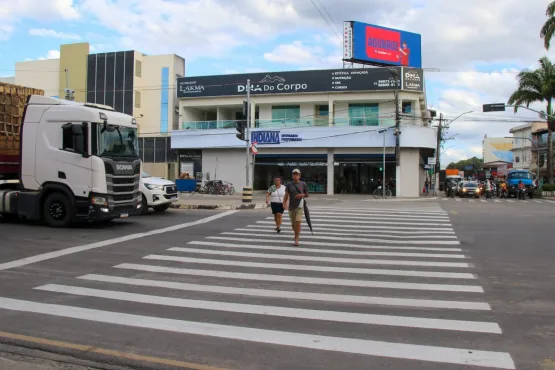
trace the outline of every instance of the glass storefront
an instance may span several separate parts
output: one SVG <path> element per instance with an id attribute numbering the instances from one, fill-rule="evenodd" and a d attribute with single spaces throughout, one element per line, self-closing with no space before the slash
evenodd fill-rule
<path id="1" fill-rule="evenodd" d="M 292 170 L 296 168 L 300 168 L 302 175 L 301 179 L 307 183 L 311 193 L 327 193 L 327 155 L 260 155 L 256 157 L 253 190 L 267 190 L 272 184 L 275 176 L 281 177 L 284 182 L 290 181 Z M 382 174 L 383 160 L 382 155 L 376 154 L 366 155 L 335 155 L 334 170 L 334 186 L 333 193 L 338 194 L 370 194 L 382 183 Z M 386 177 L 386 183 L 395 182 L 396 170 L 394 155 L 389 153 L 386 157 L 385 173 Z M 395 192 L 394 185 L 391 190 Z"/>
<path id="2" fill-rule="evenodd" d="M 334 172 L 334 194 L 370 194 L 381 184 L 383 175 L 382 171 L 383 163 L 383 156 L 373 154 L 369 155 L 335 155 Z M 394 155 L 386 155 L 386 163 L 385 168 L 386 182 L 395 181 L 396 169 Z M 394 186 L 391 190 L 394 192 Z"/>
<path id="3" fill-rule="evenodd" d="M 256 157 L 253 190 L 267 190 L 273 183 L 273 179 L 277 176 L 281 177 L 283 182 L 287 182 L 291 180 L 291 174 L 294 168 L 300 169 L 301 173 L 301 180 L 306 182 L 311 193 L 327 193 L 327 155 L 260 155 Z"/>

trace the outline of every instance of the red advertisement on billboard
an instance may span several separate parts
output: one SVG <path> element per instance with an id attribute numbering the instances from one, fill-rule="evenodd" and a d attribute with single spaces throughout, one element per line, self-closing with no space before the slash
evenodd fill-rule
<path id="1" fill-rule="evenodd" d="M 371 26 L 366 26 L 366 53 L 368 58 L 397 63 L 401 61 L 400 51 L 401 37 L 400 32 Z M 408 65 L 408 56 L 406 59 L 406 64 L 400 64 L 403 65 Z"/>

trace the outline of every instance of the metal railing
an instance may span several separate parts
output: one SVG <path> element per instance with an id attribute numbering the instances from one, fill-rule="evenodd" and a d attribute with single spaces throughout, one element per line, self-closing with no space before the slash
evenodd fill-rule
<path id="1" fill-rule="evenodd" d="M 356 127 L 365 126 L 383 126 L 392 125 L 396 122 L 393 118 L 389 119 L 383 119 L 363 117 L 339 118 L 332 119 L 330 126 L 330 120 L 326 117 L 320 118 L 301 118 L 297 119 L 257 120 L 253 123 L 253 128 L 268 128 L 272 129 L 279 128 L 318 127 L 345 127 L 352 126 Z M 236 128 L 236 123 L 240 120 L 214 120 L 210 121 L 186 121 L 181 123 L 180 130 L 199 130 L 222 129 L 227 129 Z"/>

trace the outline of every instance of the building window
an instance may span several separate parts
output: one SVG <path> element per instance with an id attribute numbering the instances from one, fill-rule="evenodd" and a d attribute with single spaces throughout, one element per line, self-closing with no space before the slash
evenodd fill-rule
<path id="1" fill-rule="evenodd" d="M 379 111 L 379 104 L 375 103 L 364 103 L 362 104 L 349 104 L 349 124 L 352 126 L 379 126 L 379 119 L 378 115 Z"/>
<path id="2" fill-rule="evenodd" d="M 402 105 L 402 113 L 408 114 L 412 112 L 412 103 L 410 102 L 403 102 Z"/>
<path id="3" fill-rule="evenodd" d="M 518 156 L 515 157 L 515 162 L 518 163 L 520 162 L 520 157 Z"/>
<path id="4" fill-rule="evenodd" d="M 160 127 L 160 133 L 168 133 L 168 119 L 169 97 L 169 67 L 163 67 L 161 73 L 161 92 L 160 90 L 161 98 L 161 106 Z"/>
<path id="5" fill-rule="evenodd" d="M 272 121 L 278 121 L 276 120 L 282 121 L 287 124 L 288 123 L 298 123 L 300 116 L 300 105 L 288 105 L 286 106 L 272 106 Z"/>
<path id="6" fill-rule="evenodd" d="M 322 117 L 326 117 L 329 116 L 329 106 L 327 105 L 319 105 L 317 109 L 318 109 L 317 112 L 318 112 L 317 115 Z"/>
<path id="7" fill-rule="evenodd" d="M 141 106 L 141 92 L 139 91 L 135 91 L 135 106 L 136 108 L 140 108 Z"/>
<path id="8" fill-rule="evenodd" d="M 136 60 L 135 63 L 135 76 L 138 77 L 142 77 L 142 62 L 140 60 Z"/>

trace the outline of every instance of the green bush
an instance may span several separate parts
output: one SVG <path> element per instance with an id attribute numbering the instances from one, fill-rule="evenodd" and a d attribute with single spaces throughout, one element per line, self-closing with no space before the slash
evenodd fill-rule
<path id="1" fill-rule="evenodd" d="M 555 184 L 544 184 L 542 187 L 542 191 L 555 191 Z"/>

